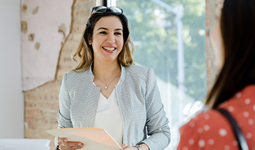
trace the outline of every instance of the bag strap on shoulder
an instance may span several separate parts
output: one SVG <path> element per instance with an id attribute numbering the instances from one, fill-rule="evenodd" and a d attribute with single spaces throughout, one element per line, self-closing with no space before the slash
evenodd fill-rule
<path id="1" fill-rule="evenodd" d="M 219 112 L 228 120 L 232 127 L 232 129 L 236 138 L 238 142 L 238 146 L 240 150 L 249 150 L 248 145 L 244 136 L 243 135 L 243 134 L 234 118 L 233 118 L 229 112 L 222 108 L 218 108 L 220 109 L 214 109 Z"/>

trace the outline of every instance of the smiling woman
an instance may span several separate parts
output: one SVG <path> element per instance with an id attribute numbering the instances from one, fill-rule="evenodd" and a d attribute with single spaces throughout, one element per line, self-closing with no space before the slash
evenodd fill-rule
<path id="1" fill-rule="evenodd" d="M 123 41 L 123 48 L 117 58 L 117 59 L 121 65 L 125 66 L 129 66 L 133 64 L 133 60 L 132 55 L 134 48 L 133 43 L 130 39 L 129 35 L 128 22 L 127 18 L 122 14 L 115 13 L 111 11 L 109 11 L 102 13 L 93 13 L 93 12 L 94 8 L 92 11 L 93 14 L 91 16 L 88 20 L 86 28 L 84 33 L 83 38 L 76 52 L 73 56 L 73 60 L 78 64 L 77 66 L 73 71 L 77 72 L 81 72 L 86 70 L 91 64 L 94 60 L 93 43 L 93 36 L 95 36 L 100 33 L 102 35 L 106 34 L 109 38 L 109 25 L 112 29 L 115 27 L 111 26 L 113 24 L 118 25 L 118 28 L 114 29 L 115 31 L 111 33 L 112 35 L 116 36 L 119 34 L 123 34 L 118 36 L 119 38 L 121 37 Z M 105 23 L 107 24 L 103 24 L 103 26 L 97 25 L 98 23 Z M 96 24 L 98 28 L 94 28 Z M 111 20 L 108 19 L 111 18 Z M 100 19 L 102 18 L 103 20 Z"/>
<path id="2" fill-rule="evenodd" d="M 150 68 L 134 65 L 132 55 L 134 47 L 129 35 L 129 31 L 127 18 L 123 14 L 122 9 L 115 7 L 109 7 L 100 6 L 92 8 L 92 14 L 88 20 L 84 34 L 81 43 L 73 57 L 73 61 L 77 62 L 77 67 L 70 72 L 64 75 L 60 91 L 59 102 L 60 109 L 58 115 L 58 128 L 79 128 L 86 127 L 103 128 L 109 133 L 124 150 L 157 150 L 163 150 L 170 142 L 170 130 L 168 124 L 169 123 L 162 103 L 157 85 L 156 78 L 154 71 Z M 56 138 L 60 149 L 62 150 L 69 149 L 79 149 L 86 146 L 86 143 L 69 141 L 65 138 Z"/>
<path id="3" fill-rule="evenodd" d="M 93 40 L 89 40 L 89 44 L 92 45 L 94 52 L 94 61 L 97 62 L 104 61 L 108 62 L 111 61 L 115 61 L 113 60 L 118 58 L 117 57 L 121 51 L 123 47 L 123 40 L 122 25 L 118 17 L 113 16 L 109 16 L 103 18 L 98 21 L 94 29 L 94 33 L 92 39 Z"/>

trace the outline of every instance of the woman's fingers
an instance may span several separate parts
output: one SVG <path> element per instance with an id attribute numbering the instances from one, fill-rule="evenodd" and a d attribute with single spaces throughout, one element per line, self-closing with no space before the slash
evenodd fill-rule
<path id="1" fill-rule="evenodd" d="M 67 139 L 66 138 L 62 138 L 58 137 L 58 141 L 63 142 L 67 142 Z"/>
<path id="2" fill-rule="evenodd" d="M 58 138 L 58 142 L 59 148 L 61 150 L 68 150 L 72 149 L 70 150 L 74 149 L 72 150 L 79 149 L 83 148 L 84 144 L 80 142 L 72 141 L 67 141 L 67 139 L 65 138 Z"/>
<path id="3" fill-rule="evenodd" d="M 123 150 L 135 150 L 137 149 L 129 145 L 125 144 L 124 144 L 121 146 Z"/>
<path id="4" fill-rule="evenodd" d="M 66 146 L 72 148 L 82 148 L 84 146 L 83 143 L 79 142 L 74 142 L 68 141 L 70 142 L 65 142 Z"/>
<path id="5" fill-rule="evenodd" d="M 61 150 L 67 150 L 74 149 L 74 150 L 83 148 L 83 146 L 80 146 L 76 144 L 72 145 L 73 144 L 67 144 L 64 146 L 60 145 L 59 148 Z"/>
<path id="6" fill-rule="evenodd" d="M 71 148 L 75 149 L 76 147 L 76 149 L 81 148 L 84 146 L 83 143 L 77 142 L 62 142 L 62 144 L 58 146 Z"/>
<path id="7" fill-rule="evenodd" d="M 121 148 L 123 149 L 127 147 L 129 145 L 125 144 L 122 144 Z"/>

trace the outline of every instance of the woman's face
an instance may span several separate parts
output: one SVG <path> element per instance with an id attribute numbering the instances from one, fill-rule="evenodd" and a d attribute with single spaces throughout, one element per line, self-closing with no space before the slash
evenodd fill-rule
<path id="1" fill-rule="evenodd" d="M 223 46 L 222 36 L 221 33 L 220 24 L 221 10 L 223 6 L 223 3 L 218 3 L 216 6 L 215 12 L 216 16 L 216 23 L 214 27 L 211 32 L 210 37 L 211 42 L 215 57 L 214 64 L 219 70 L 222 68 L 224 59 Z"/>
<path id="2" fill-rule="evenodd" d="M 119 18 L 115 16 L 108 16 L 106 17 L 102 17 L 96 24 L 94 28 L 92 40 L 90 44 L 92 46 L 94 54 L 94 61 L 117 61 L 117 58 L 123 47 L 123 40 L 124 42 L 123 35 L 123 30 L 121 22 Z"/>

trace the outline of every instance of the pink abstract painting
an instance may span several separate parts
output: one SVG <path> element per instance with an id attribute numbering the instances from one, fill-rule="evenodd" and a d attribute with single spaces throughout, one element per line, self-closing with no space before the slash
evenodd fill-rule
<path id="1" fill-rule="evenodd" d="M 22 70 L 23 90 L 25 91 L 33 89 L 55 79 L 55 77 L 58 61 L 60 51 L 65 39 L 69 34 L 70 30 L 72 15 L 72 8 L 73 0 L 21 0 L 21 14 L 22 48 Z"/>

